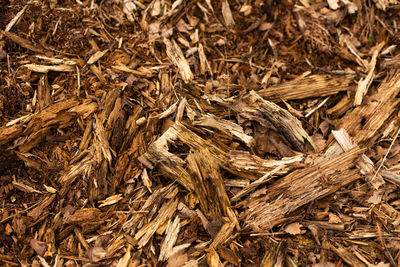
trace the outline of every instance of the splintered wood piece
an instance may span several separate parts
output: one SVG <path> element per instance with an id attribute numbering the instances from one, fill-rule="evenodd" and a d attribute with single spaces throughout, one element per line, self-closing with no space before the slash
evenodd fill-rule
<path id="1" fill-rule="evenodd" d="M 175 121 L 178 122 L 182 120 L 186 105 L 187 105 L 187 100 L 186 98 L 182 98 L 179 102 L 179 104 L 176 110 Z"/>
<path id="2" fill-rule="evenodd" d="M 160 209 L 159 209 L 157 217 L 155 218 L 149 223 L 143 226 L 136 234 L 134 238 L 138 241 L 138 247 L 141 248 L 145 246 L 157 230 L 172 217 L 176 210 L 178 203 L 178 198 L 174 198 L 164 203 Z"/>
<path id="3" fill-rule="evenodd" d="M 207 258 L 207 262 L 208 266 L 213 267 L 223 267 L 223 265 L 220 259 L 218 254 L 214 249 L 210 249 L 207 253 L 206 258 Z"/>
<path id="4" fill-rule="evenodd" d="M 38 85 L 38 100 L 39 110 L 41 110 L 50 104 L 51 99 L 50 92 L 50 87 L 48 83 L 48 80 L 47 75 L 43 74 L 45 75 L 41 75 Z"/>
<path id="5" fill-rule="evenodd" d="M 349 135 L 353 137 L 353 141 L 362 147 L 369 147 L 379 136 L 375 135 L 381 128 L 385 122 L 395 110 L 400 100 L 396 96 L 400 91 L 400 70 L 396 69 L 387 75 L 387 76 L 374 93 L 365 97 L 362 105 L 357 107 L 348 114 L 343 117 L 336 126 L 336 130 L 342 128 L 346 130 Z"/>
<path id="6" fill-rule="evenodd" d="M 354 87 L 353 82 L 356 75 L 350 74 L 348 75 L 337 76 L 329 75 L 313 75 L 271 86 L 262 90 L 258 91 L 259 95 L 267 100 L 274 102 L 280 102 L 283 100 L 293 100 L 309 98 L 314 98 L 337 94 L 338 92 L 351 90 L 351 87 Z"/>
<path id="7" fill-rule="evenodd" d="M 102 207 L 116 204 L 117 203 L 121 200 L 125 198 L 122 197 L 122 194 L 119 194 L 111 196 L 106 199 L 99 201 L 100 204 L 99 207 Z"/>
<path id="8" fill-rule="evenodd" d="M 72 226 L 80 226 L 83 234 L 86 234 L 95 230 L 102 224 L 103 224 L 105 220 L 105 216 L 104 215 L 99 209 L 93 208 L 84 208 L 78 210 L 65 221 L 66 223 L 71 225 Z M 73 228 L 70 229 L 73 230 Z"/>
<path id="9" fill-rule="evenodd" d="M 181 124 L 177 122 L 172 126 L 155 142 L 150 146 L 148 151 L 144 155 L 147 159 L 156 164 L 162 173 L 181 184 L 190 191 L 194 191 L 199 200 L 201 209 L 209 218 L 218 217 L 228 217 L 238 228 L 238 223 L 236 217 L 230 207 L 230 202 L 227 195 L 224 182 L 219 171 L 219 164 L 225 165 L 228 159 L 226 153 L 209 142 L 201 138 L 189 130 Z M 192 151 L 187 157 L 187 164 L 188 170 L 186 170 L 186 162 L 168 151 L 168 145 L 177 141 L 178 140 L 190 147 Z"/>
<path id="10" fill-rule="evenodd" d="M 381 170 L 380 173 L 385 179 L 386 180 L 394 184 L 398 184 L 396 185 L 400 186 L 400 175 L 394 172 L 387 170 Z"/>
<path id="11" fill-rule="evenodd" d="M 103 51 L 98 51 L 96 52 L 88 59 L 87 64 L 92 64 L 96 62 L 104 56 L 108 51 L 108 49 L 107 49 Z"/>
<path id="12" fill-rule="evenodd" d="M 1 33 L 14 42 L 23 47 L 34 52 L 40 53 L 44 53 L 46 51 L 40 47 L 21 37 L 14 33 L 13 33 L 6 31 L 1 31 Z"/>
<path id="13" fill-rule="evenodd" d="M 363 101 L 362 105 L 358 106 L 347 114 L 337 123 L 336 128 L 338 129 L 342 128 L 352 137 L 352 141 L 360 147 L 363 148 L 368 148 L 373 145 L 376 140 L 384 130 L 382 127 L 391 116 L 396 109 L 397 106 L 400 101 L 396 96 L 400 91 L 400 70 L 396 69 L 387 75 L 387 76 L 377 89 L 371 95 L 367 95 Z M 330 137 L 331 144 L 325 152 L 323 156 L 318 159 L 316 163 L 333 158 L 342 152 L 341 146 L 333 140 L 333 133 Z M 377 189 L 381 185 L 383 180 L 378 177 L 378 178 L 371 181 L 372 185 Z"/>
<path id="14" fill-rule="evenodd" d="M 24 192 L 29 193 L 35 193 L 42 194 L 44 193 L 28 185 L 21 182 L 13 181 L 12 183 L 14 187 Z"/>
<path id="15" fill-rule="evenodd" d="M 61 184 L 65 184 L 69 185 L 70 184 L 80 175 L 91 173 L 90 172 L 92 168 L 93 158 L 94 157 L 90 154 L 89 154 L 76 163 L 72 165 L 70 165 L 69 170 L 58 179 Z"/>
<path id="16" fill-rule="evenodd" d="M 150 78 L 154 76 L 154 74 L 148 71 L 135 70 L 131 69 L 123 64 L 121 63 L 120 63 L 117 65 L 112 66 L 112 70 L 113 69 L 117 71 L 130 73 L 137 76 L 141 77 Z"/>
<path id="17" fill-rule="evenodd" d="M 210 248 L 215 248 L 225 243 L 231 238 L 232 238 L 232 234 L 235 228 L 235 222 L 231 222 L 229 223 L 225 223 L 221 228 L 215 237 L 211 245 L 210 244 Z"/>
<path id="18" fill-rule="evenodd" d="M 27 213 L 27 215 L 32 217 L 35 220 L 40 217 L 40 215 L 44 212 L 42 211 L 52 203 L 56 196 L 54 193 L 53 195 L 44 197 L 41 201 L 37 202 L 39 203 L 38 206 L 37 206 Z"/>
<path id="19" fill-rule="evenodd" d="M 229 167 L 234 170 L 251 180 L 256 180 L 262 176 L 266 173 L 269 172 L 278 167 L 280 167 L 276 174 L 281 175 L 288 173 L 292 165 L 298 165 L 302 161 L 304 157 L 303 155 L 299 155 L 292 157 L 286 157 L 279 160 L 269 160 L 263 159 L 255 155 L 251 154 L 247 151 L 233 150 L 228 153 L 229 159 Z"/>
<path id="20" fill-rule="evenodd" d="M 63 64 L 72 66 L 76 66 L 77 65 L 77 61 L 76 59 L 74 60 L 66 58 L 63 59 L 54 57 L 49 57 L 41 55 L 36 55 L 35 57 L 38 59 L 54 65 Z"/>
<path id="21" fill-rule="evenodd" d="M 174 252 L 173 248 L 177 239 L 179 233 L 180 227 L 180 220 L 179 216 L 176 216 L 173 222 L 170 220 L 167 225 L 166 231 L 166 235 L 161 245 L 159 257 L 159 261 L 163 261 L 168 260 L 168 259 Z"/>
<path id="22" fill-rule="evenodd" d="M 124 106 L 124 102 L 122 98 L 118 97 L 115 102 L 113 110 L 111 111 L 105 124 L 105 128 L 107 129 L 107 140 L 108 138 L 110 143 L 114 148 L 120 143 L 122 143 L 124 129 L 125 123 L 125 112 L 123 108 Z"/>
<path id="23" fill-rule="evenodd" d="M 1 128 L 0 129 L 0 145 L 6 144 L 7 143 L 19 137 L 22 133 L 24 129 L 23 125 L 19 124 L 15 124 L 7 127 Z"/>
<path id="24" fill-rule="evenodd" d="M 360 80 L 358 84 L 356 92 L 354 101 L 354 105 L 360 105 L 362 101 L 364 96 L 367 92 L 369 88 L 372 83 L 372 81 L 375 76 L 374 72 L 377 61 L 377 58 L 381 49 L 382 49 L 385 44 L 385 42 L 384 41 L 379 44 L 373 49 L 371 61 L 369 63 L 367 67 L 368 72 L 366 77 L 361 79 Z"/>
<path id="25" fill-rule="evenodd" d="M 317 150 L 311 138 L 303 128 L 299 120 L 286 110 L 271 102 L 263 99 L 254 90 L 249 93 L 232 106 L 232 109 L 245 119 L 258 122 L 263 127 L 267 129 L 272 129 L 281 135 L 283 139 L 293 146 L 297 151 L 306 152 L 306 143 L 310 144 L 316 152 Z"/>
<path id="26" fill-rule="evenodd" d="M 376 189 L 380 186 L 385 183 L 382 177 L 379 173 L 375 175 L 376 171 L 373 163 L 364 153 L 360 158 L 360 159 L 356 165 L 361 171 L 362 174 L 368 176 L 367 181 L 368 180 L 374 185 Z M 347 132 L 343 129 L 341 129 L 337 131 L 332 131 L 332 133 L 336 140 L 344 151 L 347 151 L 357 146 L 352 142 L 350 137 Z"/>
<path id="27" fill-rule="evenodd" d="M 202 44 L 199 44 L 198 49 L 199 54 L 200 68 L 201 73 L 204 74 L 208 71 L 211 76 L 213 75 L 213 73 L 209 63 L 205 54 L 204 49 Z"/>
<path id="28" fill-rule="evenodd" d="M 365 266 L 365 264 L 356 257 L 351 251 L 351 249 L 341 246 L 343 245 L 338 244 L 334 245 L 332 244 L 328 247 L 348 264 L 351 266 Z"/>
<path id="29" fill-rule="evenodd" d="M 48 73 L 49 71 L 64 72 L 72 72 L 76 70 L 76 67 L 71 65 L 64 64 L 56 65 L 51 65 L 31 64 L 25 64 L 24 67 L 25 67 L 32 71 L 42 73 Z"/>
<path id="30" fill-rule="evenodd" d="M 76 116 L 75 112 L 68 110 L 80 104 L 80 102 L 74 99 L 70 99 L 68 100 L 62 101 L 55 103 L 51 105 L 39 112 L 31 116 L 31 118 L 27 125 L 25 131 L 24 129 L 24 134 L 27 135 L 35 132 L 43 128 L 67 125 L 72 118 Z"/>
<path id="31" fill-rule="evenodd" d="M 99 220 L 102 214 L 102 213 L 99 209 L 95 208 L 84 208 L 78 210 L 66 220 L 66 223 L 80 225 L 83 223 L 87 222 L 85 221 Z"/>
<path id="32" fill-rule="evenodd" d="M 49 162 L 34 155 L 35 154 L 27 153 L 21 153 L 17 151 L 14 151 L 14 152 L 18 158 L 24 162 L 25 166 L 32 168 L 34 168 L 39 171 L 41 171 L 43 170 L 42 165 L 42 163 L 47 164 L 45 165 L 50 166 L 53 164 Z"/>
<path id="33" fill-rule="evenodd" d="M 83 104 L 77 105 L 69 109 L 69 112 L 77 113 L 77 115 L 82 116 L 82 119 L 85 119 L 98 110 L 98 104 L 89 100 L 87 100 L 82 103 Z"/>
<path id="34" fill-rule="evenodd" d="M 106 84 L 107 81 L 105 77 L 101 71 L 100 68 L 99 68 L 95 65 L 90 65 L 89 67 L 92 72 L 93 72 L 100 81 L 102 84 Z"/>
<path id="35" fill-rule="evenodd" d="M 104 124 L 107 119 L 114 108 L 115 103 L 121 93 L 120 89 L 116 88 L 116 89 L 111 90 L 104 96 L 103 96 L 101 105 L 102 109 L 99 116 L 100 121 Z"/>
<path id="36" fill-rule="evenodd" d="M 207 115 L 203 115 L 196 121 L 192 123 L 195 125 L 205 126 L 207 127 L 214 128 L 223 132 L 228 132 L 239 140 L 246 144 L 250 148 L 254 146 L 255 141 L 253 137 L 245 134 L 242 127 L 239 125 L 233 122 L 219 118 L 211 114 L 205 114 Z"/>
<path id="37" fill-rule="evenodd" d="M 19 151 L 22 152 L 27 152 L 31 150 L 34 147 L 46 139 L 50 132 L 50 127 L 45 127 L 43 128 L 38 130 L 30 134 L 19 147 Z"/>
<path id="38" fill-rule="evenodd" d="M 192 179 L 185 168 L 185 161 L 169 151 L 169 144 L 173 144 L 178 140 L 190 147 L 194 153 L 201 153 L 206 157 L 210 157 L 216 159 L 221 163 L 227 162 L 227 157 L 226 152 L 215 146 L 210 142 L 203 139 L 189 130 L 180 123 L 177 122 L 169 128 L 163 135 L 152 144 L 144 155 L 147 159 L 157 165 L 157 168 L 165 175 L 171 179 L 178 182 L 190 191 L 194 191 L 195 189 Z"/>
<path id="39" fill-rule="evenodd" d="M 230 6 L 227 0 L 223 0 L 222 3 L 221 9 L 224 20 L 227 27 L 232 28 L 235 24 L 232 13 L 230 7 Z"/>
<path id="40" fill-rule="evenodd" d="M 193 79 L 193 74 L 188 63 L 185 58 L 182 51 L 178 45 L 174 40 L 170 41 L 169 39 L 165 38 L 163 39 L 164 43 L 166 47 L 166 52 L 170 61 L 179 68 L 179 72 L 184 82 L 187 83 Z"/>
<path id="41" fill-rule="evenodd" d="M 125 267 L 129 266 L 129 265 L 131 258 L 131 250 L 132 246 L 129 244 L 127 247 L 126 252 L 123 257 L 119 259 L 117 266 L 118 267 Z"/>
<path id="42" fill-rule="evenodd" d="M 272 179 L 272 175 L 273 175 L 280 171 L 280 169 L 284 166 L 282 165 L 278 166 L 276 168 L 269 172 L 264 175 L 257 180 L 245 187 L 231 198 L 231 201 L 236 201 L 245 195 L 249 193 L 262 184 L 266 183 L 267 182 Z"/>
<path id="43" fill-rule="evenodd" d="M 91 120 L 87 120 L 85 129 L 82 137 L 81 142 L 79 146 L 79 150 L 82 151 L 88 148 L 90 140 L 91 140 L 92 136 L 92 130 L 93 120 L 89 119 Z"/>
<path id="44" fill-rule="evenodd" d="M 206 216 L 210 219 L 220 217 L 227 216 L 230 203 L 229 199 L 227 195 L 223 179 L 219 171 L 219 167 L 215 159 L 199 154 L 191 154 L 187 156 L 188 168 L 192 183 L 196 189 L 195 192 L 200 204 L 201 209 Z"/>
<path id="45" fill-rule="evenodd" d="M 351 169 L 355 164 L 357 159 L 365 151 L 358 148 L 354 148 L 333 159 L 322 163 L 299 170 L 294 171 L 285 177 L 272 184 L 268 189 L 261 189 L 255 192 L 245 200 L 238 204 L 247 209 L 244 214 L 244 221 L 247 226 L 251 227 L 255 230 L 265 229 L 269 229 L 283 221 L 284 221 L 284 216 L 305 204 L 335 192 L 340 188 L 362 177 L 357 169 Z M 258 191 L 264 191 L 265 195 Z"/>
<path id="46" fill-rule="evenodd" d="M 186 188 L 190 191 L 194 191 L 194 187 L 188 174 L 184 167 L 185 163 L 182 159 L 167 150 L 169 150 L 168 144 L 175 141 L 179 133 L 180 126 L 174 124 L 158 139 L 151 145 L 148 150 L 143 156 L 152 162 L 152 163 L 156 165 L 162 173 L 171 179 L 175 180 Z"/>
<path id="47" fill-rule="evenodd" d="M 107 134 L 107 133 L 102 123 L 101 123 L 99 118 L 95 115 L 94 132 L 93 146 L 95 147 L 95 156 L 98 160 L 99 162 L 101 158 L 107 159 L 106 160 L 110 163 L 111 163 L 112 157 L 112 151 L 108 141 Z"/>
<path id="48" fill-rule="evenodd" d="M 137 228 L 142 226 L 146 222 L 152 219 L 153 216 L 156 211 L 155 208 L 161 205 L 161 202 L 167 195 L 171 197 L 175 197 L 178 192 L 177 186 L 172 184 L 168 185 L 170 186 L 162 187 L 156 190 L 149 196 L 141 207 L 137 206 L 137 207 L 134 206 L 130 212 L 131 216 L 123 225 L 123 230 L 128 233 L 132 234 L 136 233 Z M 133 199 L 140 199 L 144 196 L 147 189 L 143 188 L 138 190 Z M 149 211 L 152 210 L 152 212 Z"/>
<path id="49" fill-rule="evenodd" d="M 17 14 L 13 17 L 7 25 L 5 29 L 5 32 L 9 32 L 14 25 L 18 22 L 26 10 L 31 4 L 34 1 L 29 1 Z"/>

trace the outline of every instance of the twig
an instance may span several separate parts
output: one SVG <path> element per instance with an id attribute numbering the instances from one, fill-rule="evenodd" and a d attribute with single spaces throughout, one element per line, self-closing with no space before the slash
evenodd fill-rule
<path id="1" fill-rule="evenodd" d="M 319 104 L 305 115 L 305 118 L 309 117 L 311 115 L 317 110 L 323 106 L 329 99 L 330 98 L 329 96 L 325 99 Z"/>
<path id="2" fill-rule="evenodd" d="M 8 23 L 5 29 L 6 32 L 9 32 L 13 26 L 14 26 L 24 13 L 28 7 L 33 1 L 34 0 L 30 0 L 23 8 L 23 9 L 19 11 L 15 17 Z"/>
<path id="3" fill-rule="evenodd" d="M 375 179 L 381 168 L 382 168 L 383 164 L 387 157 L 394 144 L 395 140 L 397 140 L 398 137 L 400 132 L 400 125 L 399 127 L 395 135 L 395 136 L 392 141 L 383 159 L 376 172 L 372 178 L 371 181 Z"/>

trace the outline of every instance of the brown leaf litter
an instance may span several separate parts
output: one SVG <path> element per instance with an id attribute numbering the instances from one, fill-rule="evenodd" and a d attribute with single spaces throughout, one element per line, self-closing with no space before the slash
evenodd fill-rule
<path id="1" fill-rule="evenodd" d="M 183 1 L 156 0 L 46 1 L 18 0 L 0 2 L 0 200 L 0 264 L 6 266 L 338 266 L 400 266 L 400 157 L 399 128 L 400 57 L 397 19 L 400 14 L 398 1 L 299 0 Z"/>

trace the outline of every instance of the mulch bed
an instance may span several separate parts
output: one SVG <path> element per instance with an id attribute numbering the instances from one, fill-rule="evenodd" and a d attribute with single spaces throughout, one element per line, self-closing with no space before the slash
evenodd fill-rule
<path id="1" fill-rule="evenodd" d="M 347 0 L 241 0 L 237 1 L 185 0 L 80 0 L 8 0 L 0 3 L 0 264 L 7 266 L 340 266 L 400 266 L 400 260 L 400 117 L 399 112 L 400 70 L 399 31 L 400 3 L 396 0 L 351 1 Z"/>

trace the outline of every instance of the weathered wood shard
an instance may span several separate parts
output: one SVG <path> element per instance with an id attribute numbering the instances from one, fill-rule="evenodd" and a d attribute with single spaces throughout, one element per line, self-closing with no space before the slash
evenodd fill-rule
<path id="1" fill-rule="evenodd" d="M 183 54 L 182 50 L 180 48 L 174 40 L 170 41 L 169 39 L 165 38 L 164 39 L 164 43 L 166 47 L 166 52 L 168 56 L 172 63 L 178 67 L 180 75 L 184 81 L 184 82 L 188 83 L 194 77 L 189 65 Z"/>
<path id="2" fill-rule="evenodd" d="M 190 191 L 194 191 L 200 203 L 201 210 L 209 219 L 220 217 L 228 217 L 234 224 L 238 226 L 236 217 L 230 207 L 230 202 L 226 192 L 225 186 L 219 170 L 220 165 L 225 165 L 227 161 L 226 152 L 215 146 L 211 142 L 204 140 L 192 132 L 181 124 L 177 122 L 173 125 L 155 142 L 150 146 L 148 151 L 143 155 L 149 160 L 155 164 L 162 173 L 171 179 L 175 180 Z M 183 160 L 169 151 L 169 144 L 172 144 L 180 140 L 184 144 L 190 147 L 191 151 L 187 156 L 186 160 Z"/>
<path id="3" fill-rule="evenodd" d="M 214 218 L 226 216 L 227 218 L 230 214 L 234 214 L 230 210 L 230 201 L 227 195 L 223 179 L 219 171 L 219 167 L 215 159 L 199 154 L 191 154 L 187 156 L 188 169 L 192 182 L 194 186 L 196 195 L 199 200 L 201 209 L 208 218 Z"/>
<path id="4" fill-rule="evenodd" d="M 22 125 L 18 124 L 16 124 L 6 127 L 0 128 L 0 145 L 6 144 L 7 143 L 13 140 L 22 134 L 23 129 L 24 129 Z"/>
<path id="5" fill-rule="evenodd" d="M 178 199 L 171 199 L 163 204 L 159 210 L 158 213 L 157 217 L 155 218 L 150 222 L 145 225 L 138 231 L 137 232 L 134 238 L 138 241 L 138 247 L 141 248 L 145 246 L 148 242 L 150 239 L 159 228 L 160 227 L 170 219 L 171 219 L 176 210 L 178 203 Z"/>
<path id="6" fill-rule="evenodd" d="M 272 171 L 268 172 L 257 180 L 246 186 L 240 191 L 231 198 L 232 201 L 236 201 L 245 195 L 249 193 L 259 186 L 266 183 L 267 182 L 272 179 L 272 175 L 274 175 L 278 172 L 279 172 L 282 167 L 283 169 L 283 165 L 280 165 L 273 169 Z"/>
<path id="7" fill-rule="evenodd" d="M 283 158 L 279 160 L 267 160 L 252 154 L 247 151 L 235 150 L 229 151 L 229 164 L 230 168 L 238 172 L 242 173 L 242 177 L 248 174 L 248 179 L 252 180 L 256 180 L 262 176 L 266 173 L 278 167 L 281 167 L 276 174 L 281 175 L 288 173 L 291 169 L 293 167 L 297 165 L 301 165 L 301 162 L 305 156 L 299 155 L 292 157 Z"/>
<path id="8" fill-rule="evenodd" d="M 126 233 L 131 234 L 136 233 L 138 229 L 142 228 L 146 223 L 152 220 L 157 210 L 151 208 L 154 207 L 159 207 L 163 201 L 165 201 L 166 196 L 173 197 L 171 196 L 176 196 L 178 190 L 176 185 L 171 185 L 164 187 L 159 188 L 152 193 L 146 200 L 142 205 L 142 203 L 134 202 L 128 216 L 127 221 L 123 225 L 123 229 Z M 133 200 L 137 201 L 144 197 L 146 194 L 147 189 L 143 188 L 137 191 L 133 196 Z"/>
<path id="9" fill-rule="evenodd" d="M 254 146 L 254 142 L 255 142 L 253 137 L 245 134 L 242 127 L 239 125 L 230 121 L 225 120 L 217 117 L 211 114 L 207 114 L 202 116 L 196 121 L 193 122 L 194 125 L 204 126 L 214 128 L 223 132 L 228 132 L 239 140 L 246 144 L 250 148 Z"/>
<path id="10" fill-rule="evenodd" d="M 335 244 L 330 244 L 329 248 L 342 258 L 343 260 L 344 261 L 351 266 L 367 266 L 362 262 L 364 261 L 360 261 L 352 252 L 354 252 L 348 248 L 341 246 L 343 245 L 338 244 L 334 245 Z"/>
<path id="11" fill-rule="evenodd" d="M 173 247 L 177 239 L 180 228 L 180 220 L 179 216 L 176 216 L 173 222 L 170 220 L 167 225 L 166 231 L 166 235 L 161 245 L 160 253 L 159 258 L 160 261 L 164 261 L 168 259 L 173 253 L 174 252 Z"/>
<path id="12" fill-rule="evenodd" d="M 384 183 L 383 179 L 380 174 L 376 174 L 376 170 L 372 161 L 364 154 L 362 155 L 361 155 L 360 159 L 356 165 L 360 170 L 363 175 L 368 176 L 367 180 L 372 181 L 375 185 L 379 186 L 378 187 Z M 347 151 L 357 146 L 352 141 L 350 137 L 344 129 L 341 129 L 337 131 L 332 131 L 332 133 L 336 140 L 344 151 Z M 374 181 L 371 180 L 374 179 Z"/>
<path id="13" fill-rule="evenodd" d="M 254 121 L 260 124 L 264 128 L 273 130 L 280 134 L 283 139 L 297 150 L 302 152 L 306 152 L 306 144 L 309 144 L 315 150 L 317 150 L 311 138 L 303 128 L 299 120 L 286 110 L 273 103 L 263 99 L 254 91 L 252 91 L 242 98 L 236 103 L 231 108 L 241 117 L 247 120 Z"/>
<path id="14" fill-rule="evenodd" d="M 362 177 L 358 170 L 353 168 L 357 160 L 364 150 L 355 148 L 341 154 L 334 159 L 312 166 L 307 167 L 303 169 L 294 171 L 285 177 L 277 181 L 266 189 L 261 188 L 259 193 L 255 192 L 255 198 L 251 194 L 247 199 L 237 204 L 246 209 L 243 219 L 246 225 L 257 231 L 269 229 L 283 221 L 286 215 L 303 205 L 337 191 L 341 187 L 350 183 Z"/>
<path id="15" fill-rule="evenodd" d="M 257 92 L 259 95 L 267 100 L 274 102 L 280 102 L 283 100 L 295 100 L 308 98 L 319 97 L 337 94 L 339 92 L 352 90 L 352 87 L 355 87 L 355 82 L 353 85 L 353 82 L 356 76 L 353 74 L 349 74 L 345 75 L 311 75 L 303 78 L 297 79 L 268 87 Z"/>
<path id="16" fill-rule="evenodd" d="M 400 184 L 400 53 L 398 27 L 392 16 L 398 9 L 397 0 L 351 1 L 329 0 L 317 1 L 299 0 L 216 1 L 206 0 L 43 1 L 28 0 L 24 1 L 0 1 L 1 16 L 5 31 L 0 31 L 0 266 L 186 266 L 294 266 L 304 263 L 314 266 L 399 266 Z"/>
<path id="17" fill-rule="evenodd" d="M 364 98 L 365 104 L 358 107 L 351 111 L 340 120 L 335 128 L 343 128 L 353 137 L 353 141 L 362 147 L 370 145 L 380 136 L 376 133 L 382 130 L 381 128 L 385 122 L 396 109 L 395 108 L 400 101 L 400 99 L 396 97 L 400 91 L 400 69 L 396 69 L 386 75 L 386 77 L 374 92 Z"/>
<path id="18" fill-rule="evenodd" d="M 352 110 L 341 119 L 339 121 L 336 126 L 337 129 L 343 128 L 352 138 L 353 142 L 362 148 L 365 147 L 370 147 L 384 130 L 382 127 L 385 123 L 392 115 L 396 107 L 400 101 L 400 99 L 396 97 L 400 91 L 400 72 L 398 69 L 392 71 L 382 82 L 376 90 L 371 94 L 366 96 L 363 101 L 363 104 Z M 316 163 L 335 157 L 343 151 L 340 145 L 333 140 L 333 135 L 331 135 L 329 140 L 331 141 L 323 156 L 316 161 Z M 383 181 L 380 176 L 376 176 L 374 180 L 370 181 L 375 188 L 379 188 L 382 184 Z"/>
<path id="19" fill-rule="evenodd" d="M 6 31 L 1 31 L 1 33 L 14 42 L 23 47 L 34 52 L 40 53 L 44 53 L 45 51 L 44 49 L 34 44 L 28 40 L 21 37 L 14 33 Z"/>
<path id="20" fill-rule="evenodd" d="M 354 105 L 360 105 L 364 96 L 367 92 L 372 83 L 372 81 L 375 76 L 374 72 L 377 61 L 377 58 L 381 50 L 385 44 L 385 42 L 382 42 L 379 44 L 373 49 L 371 61 L 367 64 L 367 70 L 368 72 L 366 77 L 361 79 L 358 84 L 356 92 L 354 101 Z"/>
<path id="21" fill-rule="evenodd" d="M 192 153 L 200 153 L 206 157 L 210 157 L 218 160 L 220 164 L 227 162 L 226 152 L 212 144 L 211 142 L 204 140 L 200 137 L 192 132 L 180 123 L 175 123 L 158 139 L 152 144 L 144 155 L 149 160 L 155 164 L 160 171 L 168 177 L 181 184 L 190 191 L 194 191 L 195 188 L 191 177 L 185 169 L 185 161 L 169 151 L 169 144 L 172 144 L 178 140 L 191 148 Z"/>

